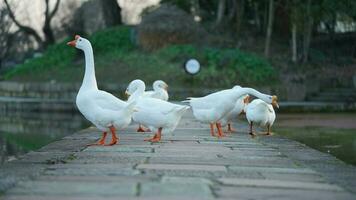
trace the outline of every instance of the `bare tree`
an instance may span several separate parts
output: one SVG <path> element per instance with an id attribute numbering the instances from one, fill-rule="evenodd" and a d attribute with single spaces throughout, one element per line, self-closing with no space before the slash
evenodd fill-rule
<path id="1" fill-rule="evenodd" d="M 299 0 L 292 0 L 289 5 L 290 13 L 291 39 L 291 50 L 292 54 L 291 58 L 292 62 L 297 63 L 298 61 L 298 31 L 299 11 L 297 6 L 299 2 L 297 1 Z"/>
<path id="2" fill-rule="evenodd" d="M 223 19 L 225 11 L 226 4 L 226 0 L 219 0 L 218 7 L 217 6 L 217 11 L 216 26 L 220 25 Z"/>
<path id="3" fill-rule="evenodd" d="M 45 0 L 46 5 L 46 9 L 44 13 L 45 17 L 45 21 L 43 27 L 42 26 L 42 31 L 44 35 L 44 39 L 42 39 L 35 29 L 32 28 L 28 26 L 22 24 L 17 20 L 13 11 L 8 1 L 9 0 L 4 0 L 7 9 L 10 17 L 14 23 L 19 29 L 21 31 L 31 36 L 33 36 L 36 41 L 40 46 L 40 48 L 46 47 L 51 44 L 55 42 L 53 31 L 51 27 L 51 22 L 54 16 L 58 10 L 60 2 L 60 0 L 56 0 L 54 8 L 51 11 L 49 4 L 50 4 L 50 0 Z"/>
<path id="4" fill-rule="evenodd" d="M 311 0 L 308 0 L 306 4 L 306 12 L 304 29 L 303 38 L 303 61 L 305 64 L 308 60 L 309 56 L 309 52 L 311 40 L 313 27 L 314 20 L 311 9 Z"/>
<path id="5" fill-rule="evenodd" d="M 240 36 L 241 31 L 242 27 L 244 14 L 245 10 L 245 0 L 236 0 L 236 34 L 238 39 Z"/>
<path id="6" fill-rule="evenodd" d="M 9 52 L 10 42 L 11 44 L 12 38 L 12 33 L 10 32 L 10 28 L 12 24 L 11 20 L 9 18 L 8 12 L 6 9 L 2 8 L 0 11 L 0 69 L 2 66 L 2 64 L 4 60 L 7 56 Z"/>
<path id="7" fill-rule="evenodd" d="M 298 52 L 297 43 L 298 45 L 297 40 L 297 25 L 295 21 L 292 21 L 291 28 L 291 44 L 292 56 L 292 60 L 295 64 L 298 60 Z"/>
<path id="8" fill-rule="evenodd" d="M 274 0 L 269 0 L 269 4 L 268 21 L 266 37 L 265 45 L 265 49 L 264 53 L 266 57 L 269 57 L 270 49 L 271 38 L 272 34 L 274 18 Z"/>

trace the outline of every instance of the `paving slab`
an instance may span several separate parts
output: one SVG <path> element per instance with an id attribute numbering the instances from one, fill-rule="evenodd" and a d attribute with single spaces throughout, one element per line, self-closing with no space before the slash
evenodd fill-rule
<path id="1" fill-rule="evenodd" d="M 246 187 L 253 187 L 274 188 L 281 188 L 294 189 L 315 190 L 319 190 L 336 191 L 340 192 L 344 191 L 340 186 L 323 183 L 306 182 L 296 181 L 273 180 L 262 180 L 248 179 L 226 178 L 221 178 L 217 180 L 219 181 L 225 185 L 232 185 Z"/>
<path id="2" fill-rule="evenodd" d="M 82 200 L 103 199 L 107 200 L 120 199 L 254 199 L 356 199 L 356 168 L 346 164 L 330 155 L 322 153 L 297 142 L 276 136 L 269 137 L 259 136 L 252 138 L 247 134 L 248 127 L 246 123 L 240 123 L 234 126 L 239 131 L 222 138 L 211 137 L 208 125 L 197 122 L 190 112 L 185 114 L 176 131 L 170 134 L 163 134 L 162 142 L 156 143 L 144 142 L 143 139 L 152 136 L 152 133 L 135 133 L 136 125 L 131 125 L 125 130 L 119 132 L 120 144 L 112 146 L 93 146 L 87 147 L 86 144 L 95 142 L 101 135 L 100 131 L 92 127 L 65 137 L 38 150 L 24 155 L 18 160 L 6 164 L 0 167 L 0 199 L 13 200 L 52 200 L 63 199 Z M 106 142 L 110 142 L 109 135 Z"/>

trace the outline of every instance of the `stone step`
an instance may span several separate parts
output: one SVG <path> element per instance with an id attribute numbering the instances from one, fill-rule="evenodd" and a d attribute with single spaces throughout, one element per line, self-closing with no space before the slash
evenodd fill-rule
<path id="1" fill-rule="evenodd" d="M 278 112 L 323 112 L 325 111 L 332 112 L 337 111 L 335 112 L 346 111 L 355 111 L 356 109 L 356 103 L 351 104 L 347 104 L 343 102 L 334 102 L 314 101 L 306 101 L 302 102 L 281 102 L 279 103 L 280 107 L 277 111 Z"/>
<path id="2" fill-rule="evenodd" d="M 356 89 L 354 88 L 330 88 L 322 90 L 322 92 L 335 92 L 340 93 L 338 92 L 343 93 L 356 93 Z"/>
<path id="3" fill-rule="evenodd" d="M 308 101 L 317 102 L 356 102 L 356 97 L 342 97 L 344 98 L 336 97 L 330 96 L 332 97 L 315 96 L 317 97 L 311 97 L 307 98 Z"/>
<path id="4" fill-rule="evenodd" d="M 345 93 L 329 92 L 322 92 L 318 94 L 318 96 L 329 97 L 339 97 L 337 98 L 344 97 L 354 97 L 354 98 L 356 97 L 356 93 Z"/>

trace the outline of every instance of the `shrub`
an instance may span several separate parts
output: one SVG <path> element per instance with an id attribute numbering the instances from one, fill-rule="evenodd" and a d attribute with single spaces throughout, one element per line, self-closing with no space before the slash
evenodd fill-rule
<path id="1" fill-rule="evenodd" d="M 74 38 L 69 38 L 62 42 L 49 47 L 44 53 L 41 57 L 32 59 L 24 63 L 17 66 L 5 74 L 4 78 L 8 79 L 15 75 L 19 74 L 23 74 L 30 71 L 35 72 L 56 67 L 65 67 L 70 66 L 70 64 L 74 59 L 77 51 L 73 48 L 69 48 L 66 43 Z M 88 37 L 91 42 L 96 55 L 104 54 L 108 52 L 119 51 L 127 51 L 133 49 L 133 45 L 130 41 L 130 31 L 129 27 L 121 26 L 100 31 Z"/>
<path id="2" fill-rule="evenodd" d="M 201 64 L 202 68 L 201 72 L 194 78 L 198 80 L 197 84 L 206 84 L 217 87 L 229 87 L 235 84 L 240 84 L 244 85 L 251 84 L 253 85 L 270 84 L 277 80 L 277 71 L 271 66 L 267 60 L 250 53 L 243 52 L 237 49 L 228 49 L 206 48 L 208 47 L 199 48 L 189 45 L 175 45 L 160 50 L 159 54 L 170 62 L 180 62 L 183 64 L 188 58 L 197 58 Z"/>

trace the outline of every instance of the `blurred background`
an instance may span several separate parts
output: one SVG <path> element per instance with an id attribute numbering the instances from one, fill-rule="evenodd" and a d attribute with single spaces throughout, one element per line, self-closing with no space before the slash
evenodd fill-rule
<path id="1" fill-rule="evenodd" d="M 281 102 L 281 108 L 278 112 L 275 132 L 302 142 L 325 152 L 331 153 L 352 164 L 356 164 L 355 105 L 356 95 L 356 1 L 344 0 L 173 0 L 36 0 L 29 1 L 12 0 L 0 0 L 0 7 L 0 149 L 2 163 L 13 159 L 25 152 L 39 148 L 48 143 L 89 125 L 75 112 L 74 99 L 84 73 L 84 61 L 82 52 L 65 45 L 78 34 L 89 39 L 93 44 L 97 79 L 100 88 L 107 90 L 122 98 L 125 89 L 130 81 L 138 78 L 144 80 L 150 89 L 153 80 L 162 79 L 168 83 L 171 100 L 182 100 L 188 96 L 200 96 L 224 88 L 230 88 L 236 84 L 255 88 L 264 92 L 277 94 Z M 184 63 L 193 58 L 199 61 L 202 70 L 196 75 L 187 74 L 184 69 Z"/>

